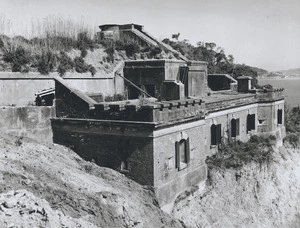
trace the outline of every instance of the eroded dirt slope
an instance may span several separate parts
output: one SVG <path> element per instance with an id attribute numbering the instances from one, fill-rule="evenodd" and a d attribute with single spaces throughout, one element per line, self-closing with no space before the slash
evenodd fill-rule
<path id="1" fill-rule="evenodd" d="M 108 227 L 183 227 L 180 222 L 160 210 L 154 197 L 151 188 L 143 187 L 125 177 L 121 174 L 110 169 L 99 167 L 95 164 L 84 161 L 76 154 L 67 148 L 57 145 L 43 145 L 16 138 L 0 137 L 0 227 Z"/>
<path id="2" fill-rule="evenodd" d="M 198 191 L 179 202 L 175 207 L 172 214 L 177 218 L 181 219 L 187 226 L 194 227 L 279 227 L 300 227 L 300 149 L 295 149 L 288 145 L 287 148 L 282 147 L 276 151 L 274 161 L 269 164 L 261 165 L 254 163 L 245 166 L 239 170 L 233 169 L 221 170 L 214 168 L 210 170 L 209 181 L 204 191 Z"/>

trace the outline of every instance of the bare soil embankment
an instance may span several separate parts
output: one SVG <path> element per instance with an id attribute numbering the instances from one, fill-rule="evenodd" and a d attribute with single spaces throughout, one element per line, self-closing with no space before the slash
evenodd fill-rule
<path id="1" fill-rule="evenodd" d="M 239 169 L 230 169 L 222 170 L 214 168 L 209 171 L 209 180 L 205 190 L 195 192 L 178 203 L 173 210 L 173 216 L 181 220 L 189 227 L 300 227 L 300 149 L 295 149 L 289 145 L 275 151 L 274 157 L 274 161 L 269 164 L 260 165 L 254 162 Z"/>
<path id="2" fill-rule="evenodd" d="M 84 161 L 75 153 L 67 148 L 57 145 L 46 146 L 16 138 L 0 137 L 0 227 L 182 227 L 181 222 L 166 214 L 159 209 L 151 188 L 144 187 L 130 180 L 119 173 L 110 169 L 99 167 L 92 163 Z"/>
<path id="3" fill-rule="evenodd" d="M 0 137 L 0 227 L 163 227 L 299 227 L 300 221 L 300 151 L 289 146 L 276 151 L 272 162 L 264 165 L 253 163 L 246 165 L 239 169 L 228 169 L 222 170 L 214 168 L 209 171 L 209 179 L 204 189 L 191 193 L 177 202 L 171 215 L 168 215 L 159 209 L 151 188 L 142 186 L 130 180 L 123 175 L 110 169 L 101 167 L 83 160 L 75 153 L 69 149 L 58 145 L 43 145 L 32 142 L 26 139 L 7 137 Z"/>

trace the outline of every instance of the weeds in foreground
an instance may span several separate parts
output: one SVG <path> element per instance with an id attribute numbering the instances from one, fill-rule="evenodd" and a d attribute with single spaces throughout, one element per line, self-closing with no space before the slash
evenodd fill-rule
<path id="1" fill-rule="evenodd" d="M 221 169 L 234 168 L 240 168 L 245 165 L 251 162 L 255 162 L 261 164 L 265 163 L 268 164 L 273 160 L 273 153 L 274 151 L 272 147 L 276 140 L 275 136 L 264 137 L 260 136 L 252 136 L 248 142 L 244 142 L 232 140 L 229 140 L 228 142 L 220 144 L 218 153 L 206 159 L 206 162 L 209 168 L 217 167 Z"/>

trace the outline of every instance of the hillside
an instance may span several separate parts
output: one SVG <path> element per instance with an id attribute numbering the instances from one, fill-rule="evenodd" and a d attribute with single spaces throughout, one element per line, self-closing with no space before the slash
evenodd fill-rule
<path id="1" fill-rule="evenodd" d="M 120 173 L 107 168 L 99 167 L 92 163 L 82 160 L 79 156 L 69 149 L 58 145 L 42 145 L 23 139 L 5 136 L 0 138 L 0 177 L 1 182 L 0 191 L 0 219 L 2 223 L 1 227 L 144 227 L 297 227 L 300 223 L 300 215 L 298 209 L 300 205 L 300 150 L 289 145 L 276 151 L 273 163 L 262 165 L 253 162 L 238 169 L 227 169 L 221 170 L 215 167 L 210 167 L 208 183 L 200 189 L 182 196 L 177 202 L 171 215 L 162 212 L 158 207 L 152 189 L 146 186 L 142 186 L 130 180 Z"/>
<path id="2" fill-rule="evenodd" d="M 28 39 L 19 36 L 11 38 L 4 35 L 0 36 L 0 71 L 25 72 L 39 72 L 46 75 L 50 72 L 58 72 L 62 77 L 67 72 L 76 72 L 81 73 L 90 72 L 92 76 L 103 75 L 111 73 L 118 62 L 125 60 L 146 59 L 180 59 L 180 55 L 190 60 L 203 61 L 208 62 L 208 73 L 224 73 L 232 75 L 235 78 L 242 75 L 252 76 L 254 78 L 268 72 L 265 70 L 243 64 L 235 64 L 233 55 L 226 55 L 225 50 L 213 43 L 198 42 L 197 46 L 194 46 L 186 40 L 180 41 L 172 41 L 164 38 L 163 43 L 155 47 L 140 43 L 136 39 L 128 37 L 123 40 L 102 40 L 96 36 L 92 38 L 87 32 L 82 32 L 75 36 L 69 37 L 52 35 L 41 38 L 36 38 Z M 173 48 L 175 52 L 170 51 L 167 47 Z M 256 84 L 256 80 L 254 80 L 254 85 Z"/>
<path id="3" fill-rule="evenodd" d="M 161 47 L 153 47 L 140 44 L 134 40 L 118 41 L 104 40 L 100 40 L 96 37 L 92 39 L 87 33 L 83 32 L 74 37 L 52 36 L 47 36 L 43 38 L 36 38 L 28 39 L 19 36 L 11 38 L 0 34 L 0 71 L 17 72 L 39 72 L 46 75 L 52 72 L 58 72 L 62 77 L 67 72 L 71 72 L 84 73 L 89 72 L 94 76 L 98 74 L 103 75 L 111 73 L 118 62 L 125 60 L 146 59 L 176 59 L 173 54 Z"/>
<path id="4" fill-rule="evenodd" d="M 239 169 L 230 169 L 222 170 L 215 168 L 211 168 L 209 174 L 209 180 L 206 189 L 196 192 L 177 203 L 173 211 L 173 215 L 184 222 L 188 227 L 288 227 L 299 227 L 300 221 L 300 215 L 299 211 L 300 201 L 300 155 L 299 150 L 287 145 L 287 149 L 283 147 L 275 152 L 275 159 L 270 165 L 260 165 L 254 162 Z"/>
<path id="5" fill-rule="evenodd" d="M 261 76 L 266 74 L 269 72 L 266 70 L 261 68 L 253 67 L 251 66 L 252 69 L 257 72 L 258 76 Z"/>
<path id="6" fill-rule="evenodd" d="M 16 138 L 0 137 L 0 215 L 1 227 L 102 227 L 184 227 L 179 221 L 166 214 L 159 209 L 151 189 L 146 186 L 142 186 L 130 180 L 123 175 L 110 169 L 100 167 L 92 163 L 82 160 L 79 156 L 69 149 L 58 145 L 41 145 L 25 139 Z"/>
<path id="7" fill-rule="evenodd" d="M 283 70 L 278 71 L 288 76 L 300 76 L 300 68 L 291 68 L 293 69 Z"/>

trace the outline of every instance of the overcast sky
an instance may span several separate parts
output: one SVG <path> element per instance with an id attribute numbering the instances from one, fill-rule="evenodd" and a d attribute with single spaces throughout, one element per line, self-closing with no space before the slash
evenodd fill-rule
<path id="1" fill-rule="evenodd" d="M 179 0 L 52 0 L 0 0 L 0 15 L 3 21 L 10 21 L 12 26 L 6 27 L 6 32 L 16 34 L 20 33 L 27 34 L 31 26 L 32 20 L 45 18 L 50 15 L 57 16 L 78 21 L 84 21 L 94 27 L 101 24 L 114 23 L 122 24 L 133 23 L 144 25 L 146 31 L 158 38 L 171 38 L 171 34 L 180 32 L 179 40 L 188 39 L 193 45 L 199 41 L 212 42 L 225 49 L 226 54 L 232 54 L 235 58 L 235 62 L 263 68 L 270 71 L 300 67 L 300 0 Z"/>

